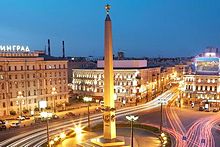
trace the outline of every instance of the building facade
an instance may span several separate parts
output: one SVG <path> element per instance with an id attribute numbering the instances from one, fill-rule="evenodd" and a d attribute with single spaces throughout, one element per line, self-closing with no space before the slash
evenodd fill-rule
<path id="1" fill-rule="evenodd" d="M 114 69 L 114 87 L 115 99 L 117 99 L 117 102 L 125 104 L 126 103 L 135 103 L 139 101 L 147 101 L 151 100 L 152 96 L 156 96 L 157 93 L 161 90 L 160 73 L 160 67 L 154 67 L 154 68 L 132 69 Z M 86 96 L 90 96 L 99 100 L 102 100 L 103 96 L 104 82 L 104 76 L 103 69 L 73 69 L 73 79 L 72 86 L 73 92 L 76 96 L 80 96 L 82 97 Z"/>
<path id="2" fill-rule="evenodd" d="M 190 67 L 187 72 L 186 70 L 183 80 L 182 91 L 182 96 L 184 100 L 185 104 L 189 104 L 193 103 L 201 105 L 208 104 L 211 106 L 217 106 L 220 101 L 220 89 L 219 62 L 219 54 L 217 49 L 208 48 L 205 52 L 195 57 L 192 67 Z"/>
<path id="3" fill-rule="evenodd" d="M 67 85 L 68 83 L 67 66 L 67 62 L 68 61 L 50 57 L 41 52 L 9 52 L 11 53 L 2 52 L 0 55 L 0 110 L 0 116 L 9 115 L 13 110 L 17 114 L 21 114 L 25 111 L 33 114 L 35 110 L 39 109 L 39 101 L 47 101 L 47 108 L 55 109 L 57 105 L 61 105 L 68 101 L 68 89 Z"/>

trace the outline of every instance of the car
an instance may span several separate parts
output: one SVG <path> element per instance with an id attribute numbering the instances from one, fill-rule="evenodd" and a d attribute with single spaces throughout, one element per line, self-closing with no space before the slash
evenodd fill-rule
<path id="1" fill-rule="evenodd" d="M 59 118 L 59 116 L 55 114 L 53 114 L 52 118 L 57 119 Z"/>
<path id="2" fill-rule="evenodd" d="M 205 112 L 210 112 L 210 110 L 209 109 L 205 109 Z"/>
<path id="3" fill-rule="evenodd" d="M 18 115 L 17 120 L 21 120 L 21 121 L 25 120 L 25 116 L 19 116 Z"/>
<path id="4" fill-rule="evenodd" d="M 69 112 L 65 114 L 68 116 L 73 117 L 76 115 L 71 112 Z"/>
<path id="5" fill-rule="evenodd" d="M 219 112 L 219 110 L 215 108 L 214 110 L 213 108 L 213 112 Z"/>
<path id="6" fill-rule="evenodd" d="M 10 126 L 10 128 L 16 128 L 20 127 L 20 123 L 12 123 Z"/>
<path id="7" fill-rule="evenodd" d="M 5 130 L 6 129 L 6 125 L 4 121 L 0 120 L 0 130 Z"/>
<path id="8" fill-rule="evenodd" d="M 199 111 L 204 111 L 204 107 L 202 105 L 200 108 L 199 106 Z"/>
<path id="9" fill-rule="evenodd" d="M 98 108 L 97 106 L 95 110 L 97 111 L 101 111 L 101 107 L 99 106 Z"/>
<path id="10" fill-rule="evenodd" d="M 27 116 L 23 116 L 26 118 L 24 119 L 29 119 L 31 118 Z"/>

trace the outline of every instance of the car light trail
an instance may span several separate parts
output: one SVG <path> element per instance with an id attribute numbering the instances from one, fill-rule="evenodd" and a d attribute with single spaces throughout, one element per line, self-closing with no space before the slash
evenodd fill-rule
<path id="1" fill-rule="evenodd" d="M 46 134 L 46 128 L 40 128 L 42 129 L 37 129 L 11 138 L 1 142 L 0 145 L 1 146 L 24 146 L 22 145 L 29 146 L 41 146 L 42 144 L 46 142 Z M 153 100 L 145 104 L 139 105 L 137 106 L 124 108 L 116 111 L 116 115 L 117 117 L 121 117 L 129 114 L 136 113 L 143 111 L 152 109 L 160 106 L 160 104 L 158 104 L 159 99 L 163 98 L 167 101 L 170 101 L 172 98 L 172 94 L 170 90 L 162 94 Z M 72 120 L 56 124 L 57 125 L 51 125 L 50 128 L 50 134 L 55 134 L 61 130 L 59 129 L 67 129 L 80 122 L 81 124 L 85 124 L 87 121 L 87 117 L 82 117 L 84 118 L 73 120 Z M 96 123 L 102 121 L 102 114 L 96 114 L 91 116 L 91 122 Z"/>

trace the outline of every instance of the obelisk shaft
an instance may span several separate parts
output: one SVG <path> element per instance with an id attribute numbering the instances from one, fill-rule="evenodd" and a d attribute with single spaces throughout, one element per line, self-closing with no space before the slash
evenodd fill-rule
<path id="1" fill-rule="evenodd" d="M 116 138 L 116 132 L 115 113 L 114 94 L 114 81 L 113 62 L 112 35 L 112 27 L 111 20 L 109 14 L 107 14 L 105 22 L 105 45 L 104 43 L 105 51 L 104 49 L 105 54 L 104 59 L 104 104 L 105 108 L 104 115 L 104 138 L 107 139 L 112 139 Z"/>

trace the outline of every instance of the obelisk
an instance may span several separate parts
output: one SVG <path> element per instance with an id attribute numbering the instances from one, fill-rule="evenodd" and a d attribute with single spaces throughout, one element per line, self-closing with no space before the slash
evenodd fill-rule
<path id="1" fill-rule="evenodd" d="M 121 139 L 116 138 L 116 128 L 115 111 L 114 92 L 114 81 L 113 62 L 113 58 L 112 39 L 112 25 L 109 13 L 110 7 L 111 6 L 107 4 L 105 7 L 107 14 L 105 20 L 105 26 L 104 45 L 104 99 L 103 118 L 103 136 L 101 136 L 94 138 L 90 139 L 91 142 L 99 146 L 104 146 L 113 147 L 124 146 L 126 142 L 119 140 Z"/>
<path id="2" fill-rule="evenodd" d="M 104 49 L 104 112 L 103 116 L 104 132 L 104 139 L 112 139 L 116 138 L 116 130 L 115 115 L 115 111 L 114 92 L 114 81 L 113 62 L 113 58 L 112 39 L 112 25 L 109 13 L 110 7 L 111 6 L 107 4 L 105 8 L 107 13 L 105 21 Z"/>

